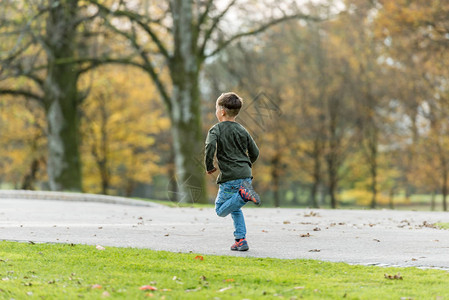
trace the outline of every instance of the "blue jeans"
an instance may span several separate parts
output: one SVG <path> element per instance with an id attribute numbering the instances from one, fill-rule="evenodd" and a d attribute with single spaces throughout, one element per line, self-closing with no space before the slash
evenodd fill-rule
<path id="1" fill-rule="evenodd" d="M 241 197 L 238 191 L 243 181 L 247 181 L 252 182 L 251 178 L 246 178 L 244 179 L 239 179 L 225 182 L 219 185 L 219 189 L 215 203 L 215 208 L 217 215 L 221 217 L 225 217 L 230 214 L 233 220 L 235 229 L 234 234 L 235 239 L 241 239 L 246 238 L 246 227 L 244 217 L 241 208 L 247 203 Z"/>

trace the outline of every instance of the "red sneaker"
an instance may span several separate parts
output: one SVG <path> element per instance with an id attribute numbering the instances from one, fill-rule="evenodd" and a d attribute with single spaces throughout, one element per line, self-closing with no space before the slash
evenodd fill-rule
<path id="1" fill-rule="evenodd" d="M 246 240 L 247 239 L 240 239 L 240 240 L 235 242 L 231 247 L 231 250 L 234 251 L 247 251 L 249 248 L 248 244 Z"/>
<path id="2" fill-rule="evenodd" d="M 245 202 L 249 202 L 250 201 L 259 206 L 261 202 L 260 199 L 259 195 L 256 193 L 251 184 L 247 181 L 243 181 L 242 186 L 240 186 L 239 191 L 239 193 L 242 198 Z"/>

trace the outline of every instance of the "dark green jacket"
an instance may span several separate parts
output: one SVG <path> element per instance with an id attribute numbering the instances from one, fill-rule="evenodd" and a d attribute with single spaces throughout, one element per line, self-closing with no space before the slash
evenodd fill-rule
<path id="1" fill-rule="evenodd" d="M 205 163 L 207 172 L 214 169 L 214 156 L 216 152 L 220 173 L 217 179 L 217 184 L 233 180 L 252 177 L 251 169 L 253 164 L 257 159 L 259 155 L 259 149 L 251 136 L 245 128 L 240 123 L 229 121 L 225 121 L 215 124 L 209 131 L 206 139 L 205 152 Z"/>

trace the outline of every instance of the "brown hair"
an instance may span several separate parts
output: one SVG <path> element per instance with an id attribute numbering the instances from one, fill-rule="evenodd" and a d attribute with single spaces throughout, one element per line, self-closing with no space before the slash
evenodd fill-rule
<path id="1" fill-rule="evenodd" d="M 243 100 L 237 94 L 232 92 L 227 92 L 229 93 L 224 93 L 220 95 L 220 96 L 217 100 L 219 106 L 223 107 L 225 110 L 227 115 L 231 117 L 233 117 L 237 116 L 243 104 Z"/>

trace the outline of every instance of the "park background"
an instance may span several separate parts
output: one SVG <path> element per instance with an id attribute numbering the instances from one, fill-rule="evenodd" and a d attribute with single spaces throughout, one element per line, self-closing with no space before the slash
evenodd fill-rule
<path id="1" fill-rule="evenodd" d="M 212 203 L 217 189 L 214 176 L 206 176 L 202 162 L 204 142 L 208 130 L 215 122 L 215 100 L 223 92 L 234 91 L 241 95 L 245 104 L 238 119 L 254 137 L 262 153 L 253 168 L 254 185 L 266 206 L 355 207 L 447 210 L 449 163 L 449 81 L 449 2 L 433 0 L 256 1 L 250 0 L 155 1 L 77 0 L 7 0 L 0 3 L 0 185 L 2 189 L 59 190 L 185 202 Z"/>

